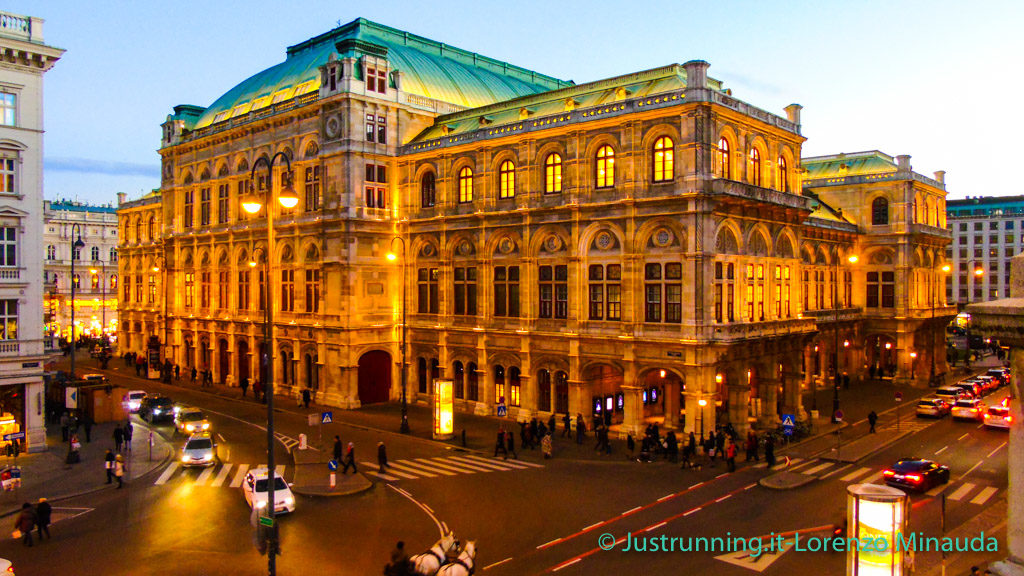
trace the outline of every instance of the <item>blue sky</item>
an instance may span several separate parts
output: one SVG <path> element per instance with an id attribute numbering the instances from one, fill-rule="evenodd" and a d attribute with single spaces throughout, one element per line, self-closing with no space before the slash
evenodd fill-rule
<path id="1" fill-rule="evenodd" d="M 901 2 L 883 1 L 749 2 L 533 2 L 409 2 L 379 0 L 375 2 L 163 1 L 7 0 L 2 10 L 45 18 L 45 42 L 68 51 L 46 77 L 45 196 L 101 203 L 114 202 L 118 191 L 136 197 L 159 185 L 159 126 L 175 104 L 208 105 L 241 80 L 284 59 L 285 48 L 360 16 L 559 78 L 583 82 L 693 59 L 710 61 L 710 75 L 724 81 L 740 99 L 780 115 L 793 101 L 803 105 L 804 156 L 875 149 L 891 154 L 911 154 L 914 169 L 926 175 L 946 169 L 949 197 L 1022 194 L 1018 179 L 1004 177 L 1019 161 L 1016 148 L 1020 114 L 1016 102 L 1024 87 L 1019 68 L 1024 42 L 1017 28 L 1024 22 L 1024 2 Z"/>

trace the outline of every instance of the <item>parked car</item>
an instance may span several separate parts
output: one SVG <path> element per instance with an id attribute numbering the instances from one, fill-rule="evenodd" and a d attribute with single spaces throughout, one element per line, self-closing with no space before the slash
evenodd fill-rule
<path id="1" fill-rule="evenodd" d="M 951 405 L 957 400 L 965 396 L 965 391 L 959 387 L 953 386 L 948 386 L 939 388 L 935 391 L 934 395 L 939 397 Z"/>
<path id="2" fill-rule="evenodd" d="M 1000 385 L 1005 385 L 1009 383 L 1010 375 L 1009 370 L 1005 368 L 995 368 L 989 370 L 985 375 L 991 376 L 999 380 Z"/>
<path id="3" fill-rule="evenodd" d="M 1000 406 L 990 406 L 984 415 L 983 422 L 986 427 L 991 428 L 995 428 L 1008 430 L 1013 420 L 1008 407 Z"/>
<path id="4" fill-rule="evenodd" d="M 982 420 L 987 410 L 987 406 L 978 398 L 963 398 L 955 402 L 951 410 L 951 414 L 954 419 Z"/>
<path id="5" fill-rule="evenodd" d="M 930 396 L 919 400 L 916 410 L 917 417 L 926 416 L 940 418 L 950 413 L 951 405 L 941 398 L 934 396 Z"/>
<path id="6" fill-rule="evenodd" d="M 938 464 L 932 461 L 918 458 L 906 458 L 898 460 L 895 465 L 883 471 L 883 477 L 886 484 L 895 487 L 921 491 L 926 491 L 935 486 L 948 483 L 950 476 L 950 472 L 947 466 Z"/>
<path id="7" fill-rule="evenodd" d="M 180 434 L 189 435 L 207 432 L 211 429 L 211 425 L 205 415 L 200 409 L 192 407 L 175 407 L 173 412 L 174 416 L 175 432 Z"/>
<path id="8" fill-rule="evenodd" d="M 959 388 L 965 392 L 964 397 L 975 398 L 980 398 L 982 390 L 982 387 L 980 383 L 972 381 L 963 381 L 953 385 L 953 387 Z"/>
<path id="9" fill-rule="evenodd" d="M 246 476 L 242 486 L 245 499 L 251 508 L 264 509 L 267 505 L 268 474 L 266 468 L 257 468 L 249 472 Z M 295 507 L 294 497 L 288 485 L 278 473 L 274 472 L 274 491 L 275 513 L 282 512 L 293 512 Z"/>
<path id="10" fill-rule="evenodd" d="M 159 421 L 173 421 L 173 401 L 168 397 L 157 394 L 153 394 L 143 398 L 138 411 L 140 418 L 146 419 L 152 423 Z"/>
<path id="11" fill-rule="evenodd" d="M 215 465 L 217 462 L 217 457 L 216 444 L 211 436 L 207 433 L 200 433 L 190 436 L 183 446 L 180 459 L 181 465 L 185 467 L 198 466 L 206 467 Z"/>
<path id="12" fill-rule="evenodd" d="M 148 394 L 142 390 L 129 390 L 123 397 L 122 404 L 127 412 L 132 413 L 137 413 L 141 406 L 142 401 Z"/>
<path id="13" fill-rule="evenodd" d="M 15 574 L 12 562 L 8 560 L 0 558 L 0 574 L 3 574 L 5 576 L 15 576 Z"/>

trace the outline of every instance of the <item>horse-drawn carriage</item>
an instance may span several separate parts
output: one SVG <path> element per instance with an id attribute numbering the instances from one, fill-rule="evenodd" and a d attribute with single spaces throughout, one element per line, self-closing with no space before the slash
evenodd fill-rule
<path id="1" fill-rule="evenodd" d="M 410 557 L 405 566 L 397 566 L 392 563 L 385 568 L 384 576 L 402 576 L 409 575 L 432 576 L 468 576 L 474 573 L 476 549 L 474 541 L 469 541 L 462 547 L 453 533 L 446 534 L 424 553 Z"/>

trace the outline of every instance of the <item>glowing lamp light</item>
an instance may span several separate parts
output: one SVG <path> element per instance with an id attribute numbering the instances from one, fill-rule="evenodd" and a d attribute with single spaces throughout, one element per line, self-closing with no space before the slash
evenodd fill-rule
<path id="1" fill-rule="evenodd" d="M 160 268 L 155 266 L 152 269 L 153 272 L 156 273 L 160 272 Z"/>
<path id="2" fill-rule="evenodd" d="M 905 566 L 906 549 L 896 547 L 898 535 L 906 531 L 908 506 L 908 496 L 901 490 L 892 487 L 869 484 L 848 485 L 848 537 L 864 542 L 866 538 L 884 539 L 888 546 L 849 546 L 846 574 L 853 576 L 873 576 L 877 575 L 900 576 L 906 575 Z M 921 477 L 914 475 L 906 475 L 912 481 L 919 481 Z M 885 476 L 891 476 L 890 470 L 885 470 Z"/>
<path id="3" fill-rule="evenodd" d="M 665 378 L 666 376 L 666 371 L 664 370 L 660 370 L 660 374 L 659 372 L 660 378 Z"/>
<path id="4" fill-rule="evenodd" d="M 254 215 L 259 212 L 262 208 L 262 204 L 259 200 L 254 194 L 250 194 L 243 200 L 242 205 L 243 209 L 248 213 Z"/>
<path id="5" fill-rule="evenodd" d="M 943 266 L 942 266 L 941 270 L 945 273 L 949 273 L 951 269 L 951 268 L 948 264 Z"/>
<path id="6" fill-rule="evenodd" d="M 397 254 L 393 252 L 388 252 L 386 255 L 386 259 L 390 262 L 395 262 L 398 258 Z"/>
<path id="7" fill-rule="evenodd" d="M 723 381 L 723 375 L 720 373 L 719 373 L 715 375 L 715 381 L 717 384 L 721 384 Z"/>
<path id="8" fill-rule="evenodd" d="M 258 264 L 254 261 L 249 261 L 248 263 L 249 267 L 254 267 Z"/>
<path id="9" fill-rule="evenodd" d="M 844 340 L 843 346 L 845 347 L 849 347 L 850 343 L 849 340 Z"/>
<path id="10" fill-rule="evenodd" d="M 453 437 L 454 427 L 453 417 L 454 407 L 453 390 L 454 384 L 452 380 L 444 380 L 438 379 L 434 381 L 433 407 L 434 416 L 433 437 L 436 439 L 449 439 Z"/>
<path id="11" fill-rule="evenodd" d="M 886 350 L 890 350 L 892 347 L 892 343 L 888 342 L 885 343 L 885 348 Z"/>
<path id="12" fill-rule="evenodd" d="M 293 208 L 299 203 L 299 198 L 294 189 L 289 184 L 279 193 L 278 200 L 281 205 L 286 208 Z"/>
<path id="13" fill-rule="evenodd" d="M 702 407 L 702 408 L 706 406 L 708 402 L 707 401 L 707 400 L 702 398 L 698 400 L 698 405 Z"/>
<path id="14" fill-rule="evenodd" d="M 975 275 L 979 277 L 984 275 L 984 270 L 981 268 L 975 268 L 974 273 Z"/>
<path id="15" fill-rule="evenodd" d="M 917 353 L 915 352 L 910 352 L 910 356 L 912 359 L 916 359 L 917 355 Z"/>
<path id="16" fill-rule="evenodd" d="M 98 270 L 96 269 L 90 269 L 89 272 L 94 275 L 98 273 Z"/>
<path id="17" fill-rule="evenodd" d="M 852 264 L 854 264 L 858 262 L 859 258 L 857 255 L 851 255 L 848 257 L 848 261 Z"/>

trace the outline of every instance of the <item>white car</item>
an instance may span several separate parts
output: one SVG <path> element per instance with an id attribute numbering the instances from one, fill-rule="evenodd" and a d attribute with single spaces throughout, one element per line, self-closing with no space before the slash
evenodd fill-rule
<path id="1" fill-rule="evenodd" d="M 124 395 L 122 403 L 125 409 L 126 410 L 131 413 L 138 413 L 142 400 L 147 394 L 144 390 L 131 390 Z"/>
<path id="2" fill-rule="evenodd" d="M 211 426 L 209 421 L 201 410 L 197 408 L 185 407 L 181 408 L 175 407 L 175 414 L 174 421 L 176 433 L 187 435 L 197 434 L 210 431 Z"/>
<path id="3" fill-rule="evenodd" d="M 963 398 L 955 402 L 950 413 L 954 419 L 982 420 L 984 415 L 987 411 L 987 406 L 980 399 L 974 398 L 969 399 Z"/>
<path id="4" fill-rule="evenodd" d="M 207 434 L 195 434 L 190 437 L 183 446 L 180 459 L 181 465 L 185 467 L 198 466 L 206 467 L 215 465 L 217 461 L 216 445 L 212 438 Z"/>
<path id="5" fill-rule="evenodd" d="M 251 508 L 256 508 L 263 510 L 267 504 L 268 477 L 266 468 L 259 468 L 249 471 L 242 485 L 244 497 Z M 294 511 L 295 507 L 294 497 L 288 485 L 280 475 L 275 473 L 275 480 L 274 489 L 275 513 L 286 512 L 290 513 Z"/>
<path id="6" fill-rule="evenodd" d="M 919 400 L 916 410 L 917 417 L 926 416 L 940 418 L 950 413 L 950 405 L 944 400 L 935 396 L 931 396 Z"/>
<path id="7" fill-rule="evenodd" d="M 1009 407 L 999 406 L 993 406 L 985 413 L 983 422 L 986 427 L 990 428 L 1009 429 L 1013 419 L 1009 411 Z"/>
<path id="8" fill-rule="evenodd" d="M 0 558 L 0 574 L 7 576 L 15 576 L 15 574 L 12 562 L 8 560 Z"/>

